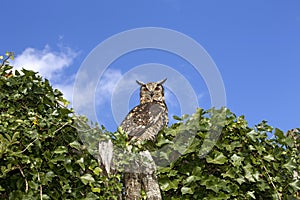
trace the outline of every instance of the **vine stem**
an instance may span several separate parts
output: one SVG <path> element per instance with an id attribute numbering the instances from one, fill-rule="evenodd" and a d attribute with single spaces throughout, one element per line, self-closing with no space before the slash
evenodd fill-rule
<path id="1" fill-rule="evenodd" d="M 33 146 L 33 144 L 38 138 L 39 137 L 36 138 L 28 145 L 27 146 L 25 149 L 20 152 L 20 153 L 24 153 L 32 144 Z"/>
<path id="2" fill-rule="evenodd" d="M 19 170 L 21 174 L 25 179 L 25 191 L 27 194 L 28 190 L 28 182 L 24 173 L 21 167 L 18 165 L 17 167 Z"/>
<path id="3" fill-rule="evenodd" d="M 43 193 L 42 190 L 42 184 L 41 184 L 39 172 L 38 171 L 38 175 L 37 173 L 38 180 L 40 184 L 40 199 L 42 200 Z"/>
<path id="4" fill-rule="evenodd" d="M 36 137 L 31 143 L 27 145 L 25 149 L 18 153 L 23 153 L 32 145 L 33 145 L 34 142 L 40 138 Z M 60 130 L 64 127 L 70 123 L 68 122 L 67 122 L 64 124 L 59 128 L 52 133 L 54 134 Z"/>
<path id="5" fill-rule="evenodd" d="M 4 60 L 3 58 L 2 64 L 1 62 L 0 68 L 4 66 L 6 62 L 10 57 L 11 56 L 7 56 Z"/>
<path id="6" fill-rule="evenodd" d="M 272 180 L 270 175 L 265 165 L 263 165 L 263 167 L 266 172 L 268 176 L 270 181 L 271 181 L 271 183 L 275 190 L 279 199 L 280 200 L 281 200 L 281 198 L 274 183 Z"/>
<path id="7" fill-rule="evenodd" d="M 59 128 L 53 132 L 53 134 L 57 133 L 59 131 L 64 127 L 70 123 L 68 122 L 67 122 L 64 124 Z"/>

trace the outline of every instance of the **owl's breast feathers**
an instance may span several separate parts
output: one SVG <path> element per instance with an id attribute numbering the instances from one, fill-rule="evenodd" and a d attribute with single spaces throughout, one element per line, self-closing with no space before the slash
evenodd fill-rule
<path id="1" fill-rule="evenodd" d="M 154 140 L 156 136 L 161 129 L 168 124 L 168 113 L 167 108 L 164 102 L 150 102 L 141 104 L 133 108 L 129 113 L 121 124 L 120 127 L 128 134 L 130 141 L 135 141 Z"/>

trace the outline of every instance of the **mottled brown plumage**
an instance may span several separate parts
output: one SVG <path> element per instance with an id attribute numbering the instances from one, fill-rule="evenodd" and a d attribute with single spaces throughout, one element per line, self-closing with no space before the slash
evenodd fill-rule
<path id="1" fill-rule="evenodd" d="M 121 124 L 120 127 L 128 134 L 130 141 L 135 141 L 139 142 L 147 140 L 154 140 L 159 131 L 165 126 L 167 125 L 168 121 L 168 112 L 164 97 L 164 89 L 162 85 L 166 79 L 158 82 L 152 82 L 145 84 L 139 81 L 136 82 L 141 85 L 140 90 L 140 104 L 132 109 Z"/>
<path id="2" fill-rule="evenodd" d="M 168 124 L 168 112 L 164 96 L 164 89 L 162 85 L 167 79 L 157 82 L 151 82 L 146 84 L 137 80 L 137 82 L 140 86 L 140 104 L 132 109 L 125 118 L 120 126 L 127 135 L 128 133 L 129 141 L 135 144 L 138 144 L 143 141 L 150 140 L 155 140 L 159 131 Z M 138 169 L 143 168 L 148 169 L 143 171 L 139 170 L 132 170 L 135 172 L 127 172 L 124 174 L 125 188 L 125 200 L 136 200 L 141 198 L 141 189 L 143 188 L 147 196 L 147 200 L 160 200 L 162 199 L 157 179 L 155 174 L 156 168 L 155 164 L 148 150 L 139 153 L 141 160 L 148 160 L 148 162 L 136 163 L 136 161 L 132 161 L 132 166 L 137 166 Z"/>

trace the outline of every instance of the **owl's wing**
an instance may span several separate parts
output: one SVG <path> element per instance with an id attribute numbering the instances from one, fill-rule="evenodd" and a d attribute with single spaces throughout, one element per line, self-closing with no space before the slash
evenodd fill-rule
<path id="1" fill-rule="evenodd" d="M 131 141 L 132 140 L 142 141 L 147 140 L 153 140 L 158 133 L 167 123 L 167 111 L 166 107 L 156 103 L 151 102 L 149 103 L 141 104 L 133 108 L 129 113 L 121 124 L 120 126 L 128 135 Z"/>

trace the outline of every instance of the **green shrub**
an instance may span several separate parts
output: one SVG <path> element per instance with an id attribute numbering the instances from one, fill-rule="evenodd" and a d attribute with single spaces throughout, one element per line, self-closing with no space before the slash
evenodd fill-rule
<path id="1" fill-rule="evenodd" d="M 104 135 L 112 140 L 116 148 L 126 148 L 126 137 L 120 130 L 114 133 L 110 133 L 97 126 L 91 127 L 84 117 L 76 117 L 71 109 L 66 107 L 68 102 L 62 97 L 62 93 L 51 86 L 48 80 L 42 78 L 35 72 L 23 69 L 12 73 L 12 68 L 6 59 L 0 58 L 3 61 L 0 70 L 0 199 L 117 199 L 122 192 L 122 171 L 115 171 L 109 175 L 104 172 L 103 166 L 99 165 L 99 159 L 97 155 L 96 143 Z M 160 132 L 155 143 L 148 142 L 133 148 L 137 150 L 150 149 L 158 166 L 158 176 L 163 199 L 294 199 L 299 198 L 300 184 L 299 178 L 295 177 L 295 172 L 300 172 L 299 141 L 291 136 L 287 136 L 278 129 L 273 129 L 264 121 L 253 128 L 249 127 L 243 116 L 238 117 L 225 108 L 218 110 L 213 109 L 205 111 L 199 108 L 192 116 L 175 117 L 179 121 Z M 80 131 L 85 131 L 90 139 L 94 144 L 89 146 L 82 142 Z M 7 56 L 12 57 L 12 53 Z"/>

